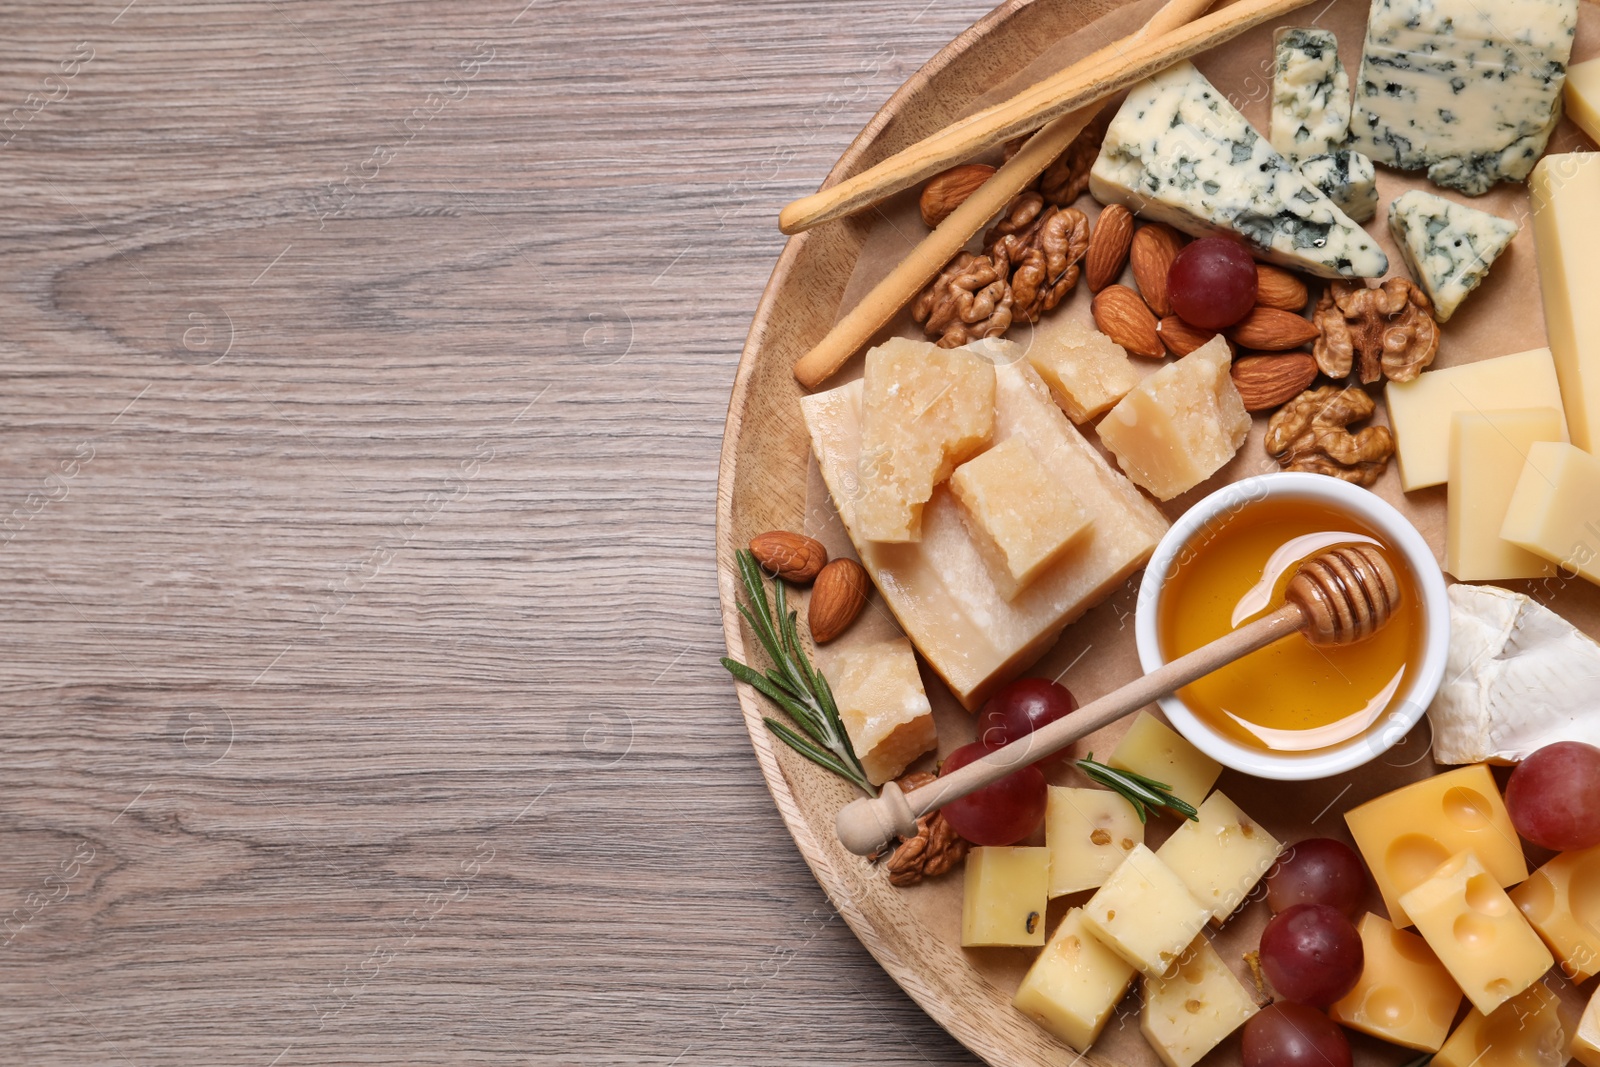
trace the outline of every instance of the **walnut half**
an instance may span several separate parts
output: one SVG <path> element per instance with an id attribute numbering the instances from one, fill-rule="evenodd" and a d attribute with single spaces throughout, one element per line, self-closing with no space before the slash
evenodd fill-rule
<path id="1" fill-rule="evenodd" d="M 926 877 L 934 877 L 947 872 L 962 861 L 967 855 L 969 843 L 952 829 L 937 809 L 917 819 L 917 835 L 902 839 L 887 863 L 890 884 L 900 888 L 918 884 Z M 918 772 L 903 777 L 897 784 L 906 792 L 936 780 L 934 775 Z"/>
<path id="2" fill-rule="evenodd" d="M 1395 446 L 1389 428 L 1381 426 L 1367 427 L 1353 434 L 1348 426 L 1371 417 L 1376 407 L 1372 397 L 1361 388 L 1329 385 L 1304 392 L 1270 417 L 1264 446 L 1285 470 L 1325 474 L 1364 486 L 1371 486 L 1384 471 Z"/>
<path id="3" fill-rule="evenodd" d="M 1034 323 L 1042 314 L 1056 307 L 1075 285 L 1080 275 L 1079 262 L 1088 251 L 1090 232 L 1087 216 L 1077 209 L 1047 206 L 1038 192 L 1024 192 L 1013 201 L 1000 221 L 985 236 L 988 257 L 996 263 L 1003 259 L 1012 265 L 1011 287 L 1014 319 Z"/>
<path id="4" fill-rule="evenodd" d="M 913 318 L 941 348 L 956 348 L 982 338 L 1002 336 L 1013 320 L 1013 296 L 1008 280 L 1010 263 L 1002 256 L 998 261 L 990 256 L 961 252 L 948 264 L 938 277 L 917 299 L 912 308 Z"/>
<path id="5" fill-rule="evenodd" d="M 1312 320 L 1320 333 L 1312 352 L 1323 374 L 1338 380 L 1350 374 L 1357 356 L 1360 381 L 1369 385 L 1385 378 L 1398 382 L 1410 381 L 1432 362 L 1438 349 L 1440 332 L 1427 295 L 1407 278 L 1392 277 L 1376 288 L 1341 280 L 1330 283 L 1316 305 Z"/>

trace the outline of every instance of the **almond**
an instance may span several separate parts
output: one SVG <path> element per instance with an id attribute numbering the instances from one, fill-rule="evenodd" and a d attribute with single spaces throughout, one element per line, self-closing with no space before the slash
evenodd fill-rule
<path id="1" fill-rule="evenodd" d="M 1083 271 L 1087 283 L 1091 291 L 1097 292 L 1113 282 L 1120 276 L 1129 256 L 1134 234 L 1134 217 L 1127 207 L 1119 204 L 1113 204 L 1106 207 L 1099 216 L 1085 256 Z"/>
<path id="2" fill-rule="evenodd" d="M 865 605 L 868 593 L 868 577 L 861 565 L 851 558 L 840 558 L 828 563 L 815 578 L 808 608 L 808 622 L 814 642 L 820 644 L 828 642 L 839 636 L 858 616 Z"/>
<path id="3" fill-rule="evenodd" d="M 1175 230 L 1161 223 L 1151 223 L 1140 228 L 1134 235 L 1130 256 L 1135 282 L 1147 305 L 1159 316 L 1171 315 L 1172 311 L 1167 293 L 1167 278 L 1173 261 L 1184 243 L 1183 237 Z"/>
<path id="4" fill-rule="evenodd" d="M 929 228 L 935 228 L 995 172 L 995 167 L 982 164 L 966 164 L 951 168 L 936 175 L 927 182 L 922 191 L 919 203 L 922 219 Z"/>
<path id="5" fill-rule="evenodd" d="M 1168 315 L 1160 320 L 1158 327 L 1159 336 L 1168 351 L 1175 356 L 1184 356 L 1201 347 L 1217 335 L 1214 331 L 1209 331 L 1194 327 L 1175 315 Z"/>
<path id="6" fill-rule="evenodd" d="M 1291 272 L 1274 266 L 1257 263 L 1258 284 L 1257 305 L 1293 312 L 1301 312 L 1309 301 L 1309 293 L 1305 284 Z"/>
<path id="7" fill-rule="evenodd" d="M 1318 365 L 1309 353 L 1296 353 L 1245 356 L 1233 362 L 1231 373 L 1246 410 L 1253 412 L 1277 408 L 1293 399 L 1309 387 L 1318 374 Z"/>
<path id="8" fill-rule="evenodd" d="M 749 542 L 749 548 L 759 566 L 765 571 L 789 582 L 801 584 L 814 580 L 828 563 L 828 553 L 821 543 L 809 537 L 784 531 L 771 531 L 758 535 Z"/>
<path id="9" fill-rule="evenodd" d="M 1160 358 L 1166 353 L 1159 336 L 1157 320 L 1136 291 L 1121 285 L 1110 285 L 1096 294 L 1091 305 L 1092 316 L 1099 330 L 1131 354 L 1148 358 Z"/>
<path id="10" fill-rule="evenodd" d="M 1293 312 L 1258 305 L 1240 322 L 1226 331 L 1228 337 L 1242 347 L 1270 351 L 1283 351 L 1297 348 L 1314 340 L 1320 335 L 1317 328 L 1311 321 Z"/>

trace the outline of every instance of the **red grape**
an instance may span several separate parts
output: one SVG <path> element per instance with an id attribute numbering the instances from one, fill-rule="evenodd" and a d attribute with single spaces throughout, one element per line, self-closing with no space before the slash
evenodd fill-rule
<path id="1" fill-rule="evenodd" d="M 1325 1007 L 1349 992 L 1360 978 L 1364 961 L 1363 945 L 1356 929 L 1343 913 L 1330 906 L 1312 903 L 1295 905 L 1276 915 L 1269 921 L 1261 937 L 1260 956 L 1263 969 L 1272 984 L 1285 999 L 1315 1007 Z"/>
<path id="2" fill-rule="evenodd" d="M 1169 269 L 1167 284 L 1170 303 L 1175 313 L 1188 324 L 1201 329 L 1220 330 L 1238 323 L 1255 305 L 1258 293 L 1258 276 L 1252 255 L 1237 241 L 1224 237 L 1206 237 L 1192 242 L 1180 250 Z"/>
<path id="3" fill-rule="evenodd" d="M 1304 1005 L 1290 1002 L 1277 1002 L 1260 1011 L 1245 1024 L 1242 1037 L 1242 1067 L 1351 1067 L 1352 1057 L 1349 1042 L 1341 1027 L 1320 1012 Z"/>
<path id="4" fill-rule="evenodd" d="M 1312 903 L 1328 905 L 1353 918 L 1362 912 L 1369 882 L 1362 861 L 1352 848 L 1335 839 L 1315 838 L 1298 842 L 1279 860 L 1267 877 L 1267 899 L 1272 912 L 1281 912 L 1297 904 Z"/>
<path id="5" fill-rule="evenodd" d="M 978 717 L 978 740 L 988 748 L 995 749 L 1026 736 L 1048 723 L 1059 719 L 1076 710 L 1078 702 L 1065 687 L 1043 678 L 1022 678 L 1008 684 L 992 695 L 984 705 Z M 1054 766 L 1069 757 L 1070 751 L 1064 749 L 1037 762 L 1042 767 Z"/>
<path id="6" fill-rule="evenodd" d="M 1557 742 L 1530 754 L 1511 774 L 1504 797 L 1513 826 L 1521 836 L 1536 845 L 1559 851 L 1579 850 L 1600 844 L 1600 748 L 1580 742 Z"/>
<path id="7" fill-rule="evenodd" d="M 1030 764 L 972 793 L 945 804 L 941 810 L 952 829 L 972 843 L 982 846 L 1012 845 L 1031 834 L 1043 822 L 1047 801 L 1047 783 L 1041 771 Z M 946 758 L 941 769 L 941 775 L 950 773 L 980 758 L 990 750 L 979 741 L 957 749 Z"/>

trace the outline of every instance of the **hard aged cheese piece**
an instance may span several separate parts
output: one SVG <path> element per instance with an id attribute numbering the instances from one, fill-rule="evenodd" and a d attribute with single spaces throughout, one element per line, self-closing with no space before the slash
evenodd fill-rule
<path id="1" fill-rule="evenodd" d="M 1501 538 L 1600 585 L 1600 481 L 1600 459 L 1565 442 L 1535 442 L 1530 448 L 1515 487 L 1500 532 Z"/>
<path id="2" fill-rule="evenodd" d="M 937 485 L 947 479 L 954 467 L 989 444 L 994 429 L 994 367 L 968 349 L 941 349 L 926 343 L 894 338 L 866 354 L 858 474 L 860 490 L 855 510 L 858 530 L 868 541 L 911 542 L 919 540 L 922 509 Z"/>
<path id="3" fill-rule="evenodd" d="M 1271 145 L 1290 159 L 1328 154 L 1342 146 L 1347 139 L 1351 108 L 1350 79 L 1339 58 L 1337 37 L 1331 31 L 1306 27 L 1283 27 L 1275 33 L 1275 64 L 1270 117 Z"/>
<path id="4" fill-rule="evenodd" d="M 1210 909 L 1195 899 L 1178 875 L 1144 844 L 1138 844 L 1084 906 L 1084 921 L 1089 931 L 1144 974 L 1157 977 L 1167 972 L 1201 931 L 1210 916 Z"/>
<path id="5" fill-rule="evenodd" d="M 1539 980 L 1555 961 L 1526 919 L 1519 913 L 1499 883 L 1471 850 L 1457 853 L 1427 879 L 1403 895 L 1400 902 L 1417 929 L 1475 1007 L 1486 1015 Z"/>
<path id="6" fill-rule="evenodd" d="M 1029 362 L 1049 386 L 1057 402 L 1072 421 L 1081 425 L 1104 413 L 1139 383 L 1141 377 L 1124 348 L 1090 325 L 1062 316 L 1050 316 L 1036 325 L 1028 354 Z"/>
<path id="7" fill-rule="evenodd" d="M 1593 59 L 1572 65 L 1568 68 L 1563 96 L 1566 114 L 1593 140 L 1600 141 L 1600 59 Z"/>
<path id="8" fill-rule="evenodd" d="M 1102 789 L 1051 786 L 1048 793 L 1046 816 L 1046 839 L 1050 854 L 1049 896 L 1053 898 L 1100 886 L 1121 864 L 1134 847 L 1143 842 L 1144 826 L 1132 805 L 1118 793 Z"/>
<path id="9" fill-rule="evenodd" d="M 1126 992 L 1136 972 L 1122 958 L 1098 941 L 1082 922 L 1082 909 L 1074 908 L 1067 913 L 1023 979 L 1012 1004 L 1060 1040 L 1085 1053 L 1100 1034 L 1115 1007 Z"/>
<path id="10" fill-rule="evenodd" d="M 1121 203 L 1147 219 L 1163 222 L 1196 236 L 1226 231 L 1240 235 L 1268 261 L 1323 277 L 1378 278 L 1388 272 L 1387 258 L 1370 237 L 1265 141 L 1192 64 L 1184 60 L 1134 87 L 1111 123 L 1090 176 L 1091 193 L 1103 204 Z"/>
<path id="11" fill-rule="evenodd" d="M 937 734 L 930 704 L 924 692 L 911 642 L 902 638 L 837 650 L 829 654 L 826 669 L 833 696 L 852 746 L 869 780 L 876 786 L 899 776 L 910 762 L 937 745 Z"/>
<path id="12" fill-rule="evenodd" d="M 1573 1050 L 1573 1029 L 1577 1012 L 1568 1008 L 1557 994 L 1542 982 L 1535 984 L 1488 1015 L 1473 1008 L 1431 1062 L 1439 1067 L 1559 1067 L 1567 1062 Z"/>
<path id="13" fill-rule="evenodd" d="M 1161 514 L 1081 436 L 1051 399 L 1047 388 L 1024 359 L 996 367 L 996 439 L 1022 438 L 1061 485 L 1067 485 L 1096 517 L 1084 544 L 1046 571 L 1012 602 L 1001 596 L 962 519 L 960 506 L 946 488 L 937 489 L 924 510 L 920 544 L 884 545 L 867 541 L 858 528 L 855 509 L 855 472 L 860 443 L 861 386 L 859 382 L 802 398 L 801 404 L 820 471 L 864 565 L 913 644 L 968 710 L 976 710 L 993 687 L 1014 677 L 1055 644 L 1063 627 L 1117 588 L 1144 563 L 1169 524 Z M 987 342 L 999 352 L 1006 342 Z"/>
<path id="14" fill-rule="evenodd" d="M 1418 189 L 1411 189 L 1390 203 L 1388 219 L 1389 229 L 1413 277 L 1433 302 L 1436 320 L 1446 322 L 1472 290 L 1482 282 L 1494 261 L 1504 252 L 1519 231 L 1517 223 Z"/>
<path id="15" fill-rule="evenodd" d="M 1201 752 L 1163 722 L 1146 711 L 1140 711 L 1107 760 L 1110 767 L 1134 772 L 1165 784 L 1173 795 L 1192 805 L 1199 806 L 1221 774 L 1221 764 Z"/>
<path id="16" fill-rule="evenodd" d="M 1376 168 L 1371 159 L 1363 154 L 1345 148 L 1328 154 L 1310 156 L 1299 161 L 1298 167 L 1302 175 L 1327 196 L 1354 221 L 1363 223 L 1374 217 L 1378 203 Z"/>
<path id="17" fill-rule="evenodd" d="M 1071 489 L 1047 472 L 1025 442 L 1014 436 L 956 468 L 950 479 L 950 490 L 961 504 L 976 546 L 987 562 L 997 590 L 1010 601 L 1074 543 L 1081 541 L 1094 520 Z"/>
<path id="18" fill-rule="evenodd" d="M 1555 573 L 1551 563 L 1499 537 L 1529 447 L 1536 441 L 1559 441 L 1562 415 L 1558 409 L 1543 407 L 1458 413 L 1453 416 L 1447 502 L 1446 570 L 1460 581 L 1497 580 L 1544 577 Z"/>
<path id="19" fill-rule="evenodd" d="M 1575 1058 L 1586 1067 L 1600 1067 L 1600 991 L 1596 991 L 1591 997 L 1578 1025 L 1571 1050 Z"/>
<path id="20" fill-rule="evenodd" d="M 1232 459 L 1249 434 L 1251 420 L 1230 374 L 1231 351 L 1226 340 L 1219 335 L 1181 360 L 1167 365 L 1146 378 L 1108 413 L 1099 425 L 1100 439 L 1133 481 L 1166 501 L 1198 485 Z"/>
<path id="21" fill-rule="evenodd" d="M 1411 170 L 1426 168 L 1432 182 L 1472 195 L 1482 194 L 1498 181 L 1524 179 L 1533 168 L 1560 116 L 1560 96 L 1577 20 L 1577 0 L 1514 0 L 1487 6 L 1474 0 L 1375 0 L 1370 10 L 1351 123 L 1352 145 L 1380 163 Z"/>
<path id="22" fill-rule="evenodd" d="M 1572 443 L 1590 453 L 1600 450 L 1600 302 L 1593 297 L 1600 289 L 1600 262 L 1590 236 L 1600 231 L 1600 152 L 1548 156 L 1535 168 L 1529 184 L 1542 299 L 1550 345 L 1559 379 Z"/>
<path id="23" fill-rule="evenodd" d="M 1451 422 L 1455 412 L 1508 408 L 1561 407 L 1561 391 L 1550 349 L 1542 348 L 1449 368 L 1425 371 L 1410 382 L 1388 384 L 1385 391 L 1390 424 L 1395 436 L 1403 490 L 1409 491 L 1446 482 L 1448 478 Z M 1566 440 L 1566 425 L 1563 421 L 1561 440 Z"/>
<path id="24" fill-rule="evenodd" d="M 1191 1067 L 1260 1009 L 1255 1000 L 1205 938 L 1197 938 L 1171 977 L 1147 976 L 1143 984 L 1145 1001 L 1141 1021 L 1142 1033 L 1166 1067 Z"/>
<path id="25" fill-rule="evenodd" d="M 1452 855 L 1471 848 L 1503 888 L 1515 885 L 1527 877 L 1527 863 L 1498 789 L 1486 765 L 1477 765 L 1439 774 L 1382 795 L 1346 813 L 1345 820 L 1373 876 L 1393 922 L 1401 927 L 1412 924 L 1400 902 L 1400 897 L 1428 879 Z"/>
<path id="26" fill-rule="evenodd" d="M 1274 863 L 1281 849 L 1281 844 L 1219 791 L 1211 794 L 1198 808 L 1198 821 L 1185 820 L 1155 853 L 1177 874 L 1197 900 L 1210 908 L 1212 922 L 1220 924 L 1232 914 Z"/>
<path id="27" fill-rule="evenodd" d="M 1048 850 L 1041 847 L 986 847 L 972 847 L 966 859 L 961 940 L 962 947 L 1013 946 L 1041 946 L 1045 943 L 1046 895 Z"/>
<path id="28" fill-rule="evenodd" d="M 1461 989 L 1421 936 L 1397 928 L 1381 917 L 1368 912 L 1359 924 L 1364 956 L 1363 970 L 1355 988 L 1327 1010 L 1335 1022 L 1404 1047 L 1427 1052 L 1437 1051 L 1445 1041 L 1462 999 Z"/>
<path id="29" fill-rule="evenodd" d="M 1562 972 L 1573 982 L 1580 983 L 1600 971 L 1600 845 L 1585 850 L 1563 853 L 1536 871 L 1510 894 L 1513 901 L 1554 953 L 1561 965 Z"/>

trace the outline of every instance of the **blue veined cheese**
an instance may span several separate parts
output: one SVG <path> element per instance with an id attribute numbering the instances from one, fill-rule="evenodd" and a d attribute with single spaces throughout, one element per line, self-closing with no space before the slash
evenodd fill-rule
<path id="1" fill-rule="evenodd" d="M 1330 31 L 1314 28 L 1292 27 L 1279 29 L 1275 35 L 1275 64 L 1270 120 L 1270 139 L 1273 147 L 1291 160 L 1328 154 L 1343 146 L 1348 137 L 1352 98 L 1349 77 L 1339 57 L 1337 37 Z"/>
<path id="2" fill-rule="evenodd" d="M 1332 153 L 1308 157 L 1299 161 L 1298 168 L 1305 177 L 1356 222 L 1365 223 L 1376 215 L 1378 195 L 1375 165 L 1370 158 L 1358 152 L 1342 149 Z"/>
<path id="3" fill-rule="evenodd" d="M 1351 124 L 1352 145 L 1378 162 L 1404 169 L 1426 169 L 1432 182 L 1471 195 L 1480 195 L 1499 181 L 1526 179 L 1561 115 L 1561 94 L 1577 21 L 1577 0 L 1376 0 L 1371 5 Z"/>
<path id="4" fill-rule="evenodd" d="M 1267 261 L 1322 277 L 1380 278 L 1388 271 L 1387 257 L 1368 235 L 1267 142 L 1187 60 L 1133 87 L 1109 127 L 1090 176 L 1090 191 L 1101 204 L 1122 203 L 1143 217 L 1166 223 L 1195 236 L 1228 231 L 1245 239 Z"/>
<path id="5" fill-rule="evenodd" d="M 1435 318 L 1441 323 L 1447 321 L 1469 293 L 1479 285 L 1498 256 L 1506 249 L 1518 232 L 1517 223 L 1415 188 L 1391 202 L 1389 209 L 1389 228 L 1411 273 L 1433 302 Z"/>

